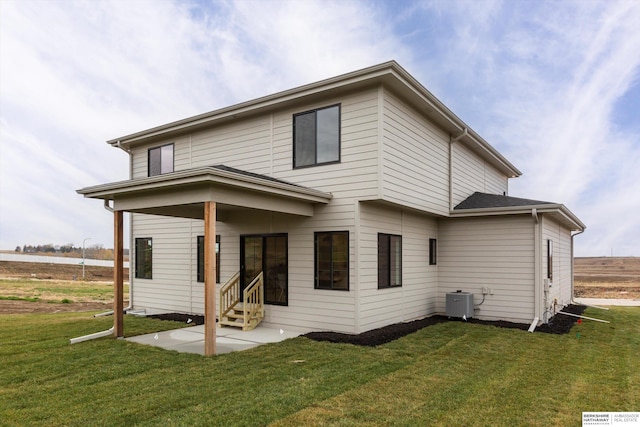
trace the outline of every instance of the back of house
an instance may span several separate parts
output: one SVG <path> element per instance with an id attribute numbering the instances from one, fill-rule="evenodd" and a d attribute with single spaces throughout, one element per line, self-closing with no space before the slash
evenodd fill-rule
<path id="1" fill-rule="evenodd" d="M 131 212 L 131 309 L 149 314 L 165 312 L 204 314 L 205 232 L 201 206 L 209 200 L 217 203 L 215 230 L 216 278 L 219 287 L 235 276 L 243 289 L 262 273 L 264 292 L 264 322 L 282 328 L 357 333 L 394 323 L 447 312 L 447 296 L 459 291 L 473 295 L 473 317 L 539 324 L 571 301 L 573 276 L 573 233 L 584 231 L 584 225 L 563 205 L 508 196 L 508 179 L 520 176 L 520 171 L 393 61 L 108 141 L 130 154 L 131 180 L 78 190 L 81 194 L 113 203 L 113 209 Z"/>

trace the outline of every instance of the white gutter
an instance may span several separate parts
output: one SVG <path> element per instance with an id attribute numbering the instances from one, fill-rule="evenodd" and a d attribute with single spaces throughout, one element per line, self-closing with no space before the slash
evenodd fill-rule
<path id="1" fill-rule="evenodd" d="M 87 335 L 75 338 L 70 339 L 70 344 L 75 344 L 77 343 L 95 339 L 108 336 L 113 334 L 114 330 L 114 327 L 112 327 L 108 330 L 107 330 Z"/>
<path id="2" fill-rule="evenodd" d="M 574 237 L 578 235 L 583 233 L 586 229 L 583 229 L 571 235 L 571 292 L 570 303 L 573 304 L 586 306 L 585 304 L 579 303 L 574 300 L 574 290 L 575 280 L 574 276 L 575 272 L 574 246 Z M 597 306 L 590 306 L 592 307 L 607 310 L 609 309 L 607 308 Z"/>

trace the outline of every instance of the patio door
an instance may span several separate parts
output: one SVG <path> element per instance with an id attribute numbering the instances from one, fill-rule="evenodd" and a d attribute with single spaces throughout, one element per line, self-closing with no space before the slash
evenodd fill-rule
<path id="1" fill-rule="evenodd" d="M 279 305 L 288 305 L 288 243 L 286 234 L 270 234 L 268 235 L 246 235 L 240 237 L 240 278 L 242 290 L 249 285 L 262 270 L 264 281 L 264 293 L 265 303 Z"/>

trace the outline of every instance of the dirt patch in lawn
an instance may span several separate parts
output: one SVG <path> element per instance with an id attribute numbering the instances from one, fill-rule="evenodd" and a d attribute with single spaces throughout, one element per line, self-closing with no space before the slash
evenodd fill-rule
<path id="1" fill-rule="evenodd" d="M 19 300 L 0 300 L 0 314 L 36 313 L 78 312 L 102 310 L 107 311 L 113 309 L 113 303 L 97 302 L 83 302 L 57 303 L 37 301 L 35 302 Z"/>
<path id="2" fill-rule="evenodd" d="M 45 263 L 37 263 L 6 261 L 0 261 L 0 277 L 13 278 L 26 278 L 43 279 L 66 280 L 82 280 L 82 265 Z M 91 266 L 87 265 L 85 268 L 85 281 L 100 281 L 113 280 L 113 267 Z M 128 268 L 124 268 L 124 277 L 128 278 Z"/>

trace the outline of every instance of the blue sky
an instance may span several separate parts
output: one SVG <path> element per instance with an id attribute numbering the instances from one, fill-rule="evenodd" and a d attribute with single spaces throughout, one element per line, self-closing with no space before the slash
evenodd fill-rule
<path id="1" fill-rule="evenodd" d="M 90 243 L 112 247 L 111 216 L 98 201 L 82 199 L 75 189 L 129 178 L 126 153 L 108 146 L 104 141 L 133 132 L 394 59 L 525 173 L 510 182 L 510 195 L 563 203 L 587 225 L 587 231 L 576 239 L 576 256 L 640 255 L 640 1 L 626 1 L 348 1 L 145 1 L 1 0 L 0 5 L 0 249 L 13 249 L 18 245 L 44 243 L 80 245 L 84 238 L 91 237 Z"/>

